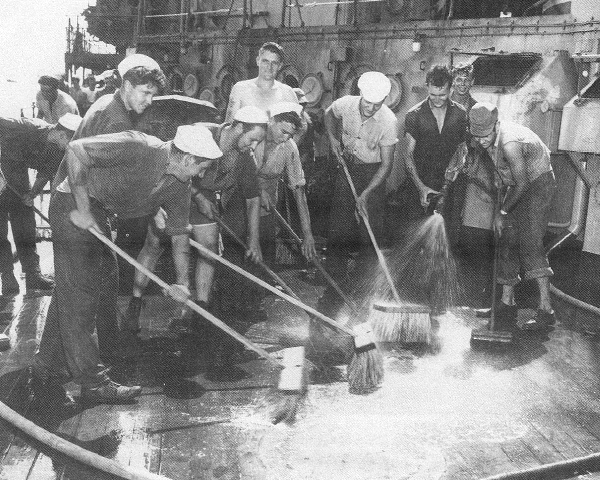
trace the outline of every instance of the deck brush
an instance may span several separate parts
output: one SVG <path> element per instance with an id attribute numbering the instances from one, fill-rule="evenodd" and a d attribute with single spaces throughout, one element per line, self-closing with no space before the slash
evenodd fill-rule
<path id="1" fill-rule="evenodd" d="M 365 393 L 379 387 L 383 380 L 383 357 L 375 343 L 370 326 L 366 324 L 357 325 L 354 330 L 347 327 L 326 316 L 299 300 L 297 296 L 284 293 L 236 265 L 219 256 L 195 241 L 190 239 L 190 244 L 194 247 L 203 255 L 226 266 L 239 274 L 261 286 L 310 314 L 315 320 L 319 320 L 352 337 L 354 341 L 353 359 L 349 362 L 348 373 L 349 389 L 351 393 Z"/>
<path id="2" fill-rule="evenodd" d="M 369 315 L 369 323 L 372 325 L 375 336 L 379 341 L 386 342 L 415 343 L 430 343 L 431 339 L 431 329 L 430 308 L 426 306 L 413 304 L 398 304 L 374 303 Z"/>
<path id="3" fill-rule="evenodd" d="M 303 370 L 306 364 L 298 359 L 305 354 L 303 350 L 287 354 L 284 348 L 284 360 L 288 354 L 294 360 L 281 362 L 265 350 L 249 340 L 235 330 L 195 303 L 188 299 L 183 303 L 217 327 L 262 357 L 275 366 L 282 368 L 280 386 L 284 395 L 284 401 L 274 407 L 278 417 L 289 417 L 294 416 L 300 401 L 306 390 L 306 372 Z M 101 233 L 93 228 L 87 230 L 109 248 L 142 273 L 158 284 L 163 289 L 167 290 L 171 287 L 154 273 L 134 259 Z"/>

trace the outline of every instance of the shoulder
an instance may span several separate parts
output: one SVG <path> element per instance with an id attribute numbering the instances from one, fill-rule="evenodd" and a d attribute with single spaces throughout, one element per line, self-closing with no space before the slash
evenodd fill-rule
<path id="1" fill-rule="evenodd" d="M 343 111 L 348 110 L 352 108 L 357 108 L 360 101 L 360 96 L 347 95 L 337 99 L 332 103 L 332 107 L 343 113 Z"/>
<path id="2" fill-rule="evenodd" d="M 382 123 L 389 124 L 393 124 L 397 123 L 397 119 L 395 114 L 391 111 L 391 109 L 385 105 L 382 105 L 382 106 L 378 112 L 379 114 L 379 118 Z"/>
<path id="3" fill-rule="evenodd" d="M 406 115 L 412 114 L 415 115 L 423 111 L 426 107 L 427 98 L 412 107 L 408 110 Z"/>
<path id="4" fill-rule="evenodd" d="M 242 91 L 249 89 L 250 89 L 255 85 L 254 80 L 255 79 L 249 79 L 247 80 L 242 80 L 235 83 L 232 88 L 231 93 Z"/>
<path id="5" fill-rule="evenodd" d="M 75 101 L 69 94 L 62 91 L 63 90 L 58 90 L 58 95 L 65 104 L 69 105 L 76 106 L 76 102 Z"/>

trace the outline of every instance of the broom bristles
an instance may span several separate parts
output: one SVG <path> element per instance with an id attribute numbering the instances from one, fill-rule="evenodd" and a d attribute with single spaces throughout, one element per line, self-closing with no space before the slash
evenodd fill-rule
<path id="1" fill-rule="evenodd" d="M 431 325 L 429 312 L 424 309 L 419 310 L 413 306 L 397 306 L 394 308 L 384 309 L 372 308 L 368 319 L 379 342 L 407 343 L 429 343 L 431 340 Z"/>
<path id="2" fill-rule="evenodd" d="M 349 388 L 349 392 L 355 394 L 364 394 L 372 392 L 381 386 L 384 377 L 383 356 L 377 347 L 373 345 L 369 348 L 364 348 L 355 352 L 347 368 L 347 372 Z"/>
<path id="3" fill-rule="evenodd" d="M 306 390 L 301 392 L 278 392 L 277 398 L 270 415 L 272 424 L 277 424 L 281 422 L 290 423 L 294 422 L 301 402 L 305 395 Z"/>

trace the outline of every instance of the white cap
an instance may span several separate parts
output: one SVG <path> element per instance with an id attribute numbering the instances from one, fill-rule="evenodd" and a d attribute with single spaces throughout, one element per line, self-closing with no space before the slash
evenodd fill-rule
<path id="1" fill-rule="evenodd" d="M 195 156 L 210 159 L 220 158 L 223 154 L 213 138 L 211 132 L 205 126 L 197 125 L 183 125 L 178 127 L 173 141 L 176 147 L 185 152 Z"/>
<path id="2" fill-rule="evenodd" d="M 267 124 L 269 120 L 267 113 L 263 110 L 255 106 L 244 106 L 234 113 L 233 120 L 245 123 L 258 124 Z"/>
<path id="3" fill-rule="evenodd" d="M 278 102 L 271 107 L 269 112 L 271 117 L 283 113 L 290 112 L 294 112 L 301 116 L 303 108 L 300 104 L 292 102 Z"/>
<path id="4" fill-rule="evenodd" d="M 73 132 L 77 130 L 82 120 L 81 116 L 71 113 L 67 113 L 59 118 L 58 123 L 63 127 Z"/>
<path id="5" fill-rule="evenodd" d="M 391 83 L 388 77 L 380 72 L 370 71 L 362 74 L 359 79 L 357 85 L 363 98 L 368 102 L 375 103 L 379 103 L 383 101 L 391 91 Z"/>
<path id="6" fill-rule="evenodd" d="M 128 70 L 137 67 L 145 67 L 150 70 L 156 69 L 160 70 L 159 64 L 153 59 L 147 55 L 141 54 L 136 53 L 128 56 L 118 64 L 118 71 L 122 79 Z"/>
<path id="7" fill-rule="evenodd" d="M 97 78 L 97 80 L 105 80 L 111 77 L 115 77 L 115 73 L 113 69 L 108 69 L 101 73 Z"/>

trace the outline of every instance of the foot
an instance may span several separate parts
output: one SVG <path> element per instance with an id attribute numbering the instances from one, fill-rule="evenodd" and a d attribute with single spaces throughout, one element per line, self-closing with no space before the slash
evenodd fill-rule
<path id="1" fill-rule="evenodd" d="M 533 317 L 526 321 L 520 326 L 521 330 L 532 331 L 536 331 L 545 330 L 551 327 L 555 324 L 555 318 L 554 311 L 548 311 L 538 308 L 536 312 Z"/>
<path id="2" fill-rule="evenodd" d="M 130 403 L 141 394 L 142 388 L 139 386 L 124 386 L 112 381 L 108 381 L 99 385 L 83 386 L 81 388 L 81 397 L 82 401 L 96 403 L 113 404 Z"/>
<path id="3" fill-rule="evenodd" d="M 15 277 L 13 272 L 9 272 L 5 273 L 2 273 L 1 277 L 2 283 L 2 295 L 5 296 L 16 295 L 20 293 L 20 287 L 18 282 Z"/>
<path id="4" fill-rule="evenodd" d="M 126 313 L 121 326 L 121 330 L 129 332 L 133 334 L 138 334 L 141 330 L 139 323 L 140 312 L 143 305 L 143 301 L 141 297 L 136 297 L 134 296 L 130 299 Z"/>
<path id="5" fill-rule="evenodd" d="M 55 285 L 54 280 L 50 277 L 37 272 L 31 273 L 26 273 L 26 287 L 27 291 L 34 290 L 52 290 Z"/>

